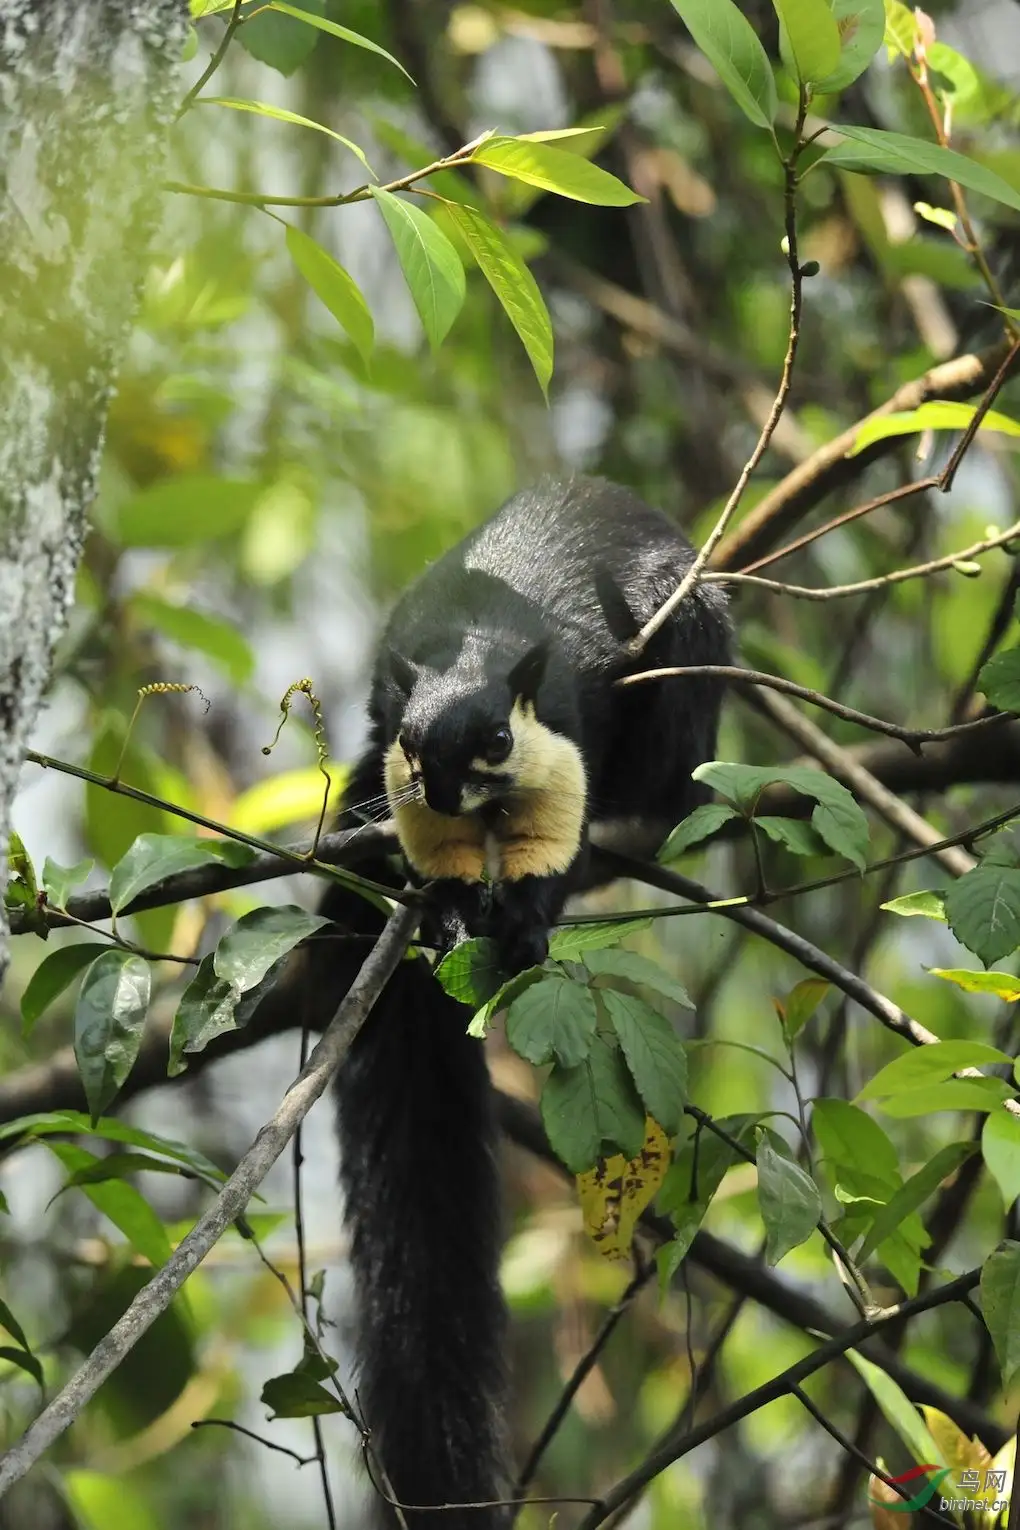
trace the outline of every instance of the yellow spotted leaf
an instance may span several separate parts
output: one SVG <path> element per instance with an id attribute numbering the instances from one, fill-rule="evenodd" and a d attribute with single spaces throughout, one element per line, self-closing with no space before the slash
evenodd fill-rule
<path id="1" fill-rule="evenodd" d="M 593 1169 L 577 1176 L 577 1181 L 585 1229 L 601 1253 L 610 1259 L 625 1259 L 629 1257 L 637 1220 L 659 1190 L 671 1161 L 670 1144 L 663 1130 L 651 1117 L 647 1117 L 645 1140 L 639 1155 L 630 1161 L 617 1154 L 603 1160 Z"/>

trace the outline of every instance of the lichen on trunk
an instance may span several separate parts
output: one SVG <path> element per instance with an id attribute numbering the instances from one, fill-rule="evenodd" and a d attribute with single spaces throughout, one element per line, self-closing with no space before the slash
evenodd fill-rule
<path id="1" fill-rule="evenodd" d="M 177 99 L 176 72 L 186 33 L 187 0 L 0 0 L 0 460 L 0 981 L 6 966 L 6 923 L 3 910 L 11 806 L 28 740 L 49 680 L 55 643 L 64 629 L 96 484 L 108 405 L 129 331 L 159 205 L 158 188 L 168 132 Z"/>

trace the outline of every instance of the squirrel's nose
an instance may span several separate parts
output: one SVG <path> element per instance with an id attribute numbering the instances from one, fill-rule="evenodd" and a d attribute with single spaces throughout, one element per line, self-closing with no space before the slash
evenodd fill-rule
<path id="1" fill-rule="evenodd" d="M 438 813 L 448 816 L 455 816 L 460 813 L 462 793 L 460 783 L 445 773 L 427 769 L 423 770 L 423 778 L 425 801 L 429 808 Z"/>

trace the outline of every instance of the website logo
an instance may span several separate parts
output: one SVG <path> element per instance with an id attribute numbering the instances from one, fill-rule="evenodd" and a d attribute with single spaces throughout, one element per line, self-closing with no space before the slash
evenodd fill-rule
<path id="1" fill-rule="evenodd" d="M 941 1467 L 936 1464 L 922 1464 L 911 1469 L 906 1472 L 888 1479 L 889 1482 L 904 1489 L 919 1479 L 923 1480 L 914 1496 L 891 1503 L 869 1495 L 869 1501 L 890 1511 L 908 1514 L 916 1511 L 929 1503 L 946 1477 L 950 1476 L 950 1468 Z"/>

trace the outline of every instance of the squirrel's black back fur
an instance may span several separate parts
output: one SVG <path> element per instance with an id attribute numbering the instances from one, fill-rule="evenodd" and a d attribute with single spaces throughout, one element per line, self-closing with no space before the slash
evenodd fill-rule
<path id="1" fill-rule="evenodd" d="M 396 605 L 380 645 L 370 700 L 371 739 L 345 798 L 349 811 L 391 789 L 390 756 L 417 781 L 420 811 L 431 813 L 423 772 L 476 752 L 486 729 L 527 725 L 532 773 L 544 745 L 575 755 L 581 768 L 583 815 L 572 861 L 546 875 L 507 875 L 494 889 L 451 879 L 432 884 L 437 930 L 495 934 L 509 967 L 542 959 L 547 931 L 579 877 L 591 828 L 622 820 L 644 852 L 701 799 L 690 772 L 714 750 L 720 687 L 704 676 L 615 689 L 614 678 L 641 668 L 726 661 L 729 644 L 724 602 L 717 587 L 699 585 L 636 661 L 623 662 L 621 648 L 676 587 L 691 563 L 692 550 L 671 524 L 624 488 L 583 478 L 544 482 L 516 497 L 421 576 Z M 504 1310 L 499 1289 L 499 1189 L 492 1095 L 482 1045 L 465 1033 L 469 1012 L 444 994 L 422 957 L 401 964 L 351 1050 L 336 1084 L 346 1214 L 357 1293 L 358 1397 L 395 1497 L 405 1504 L 467 1503 L 506 1497 L 510 1476 L 505 1446 Z M 503 1510 L 405 1514 L 409 1530 L 495 1530 L 509 1521 Z M 382 927 L 377 909 L 336 886 L 328 892 L 323 909 L 346 930 L 366 934 Z M 323 942 L 314 963 L 330 962 L 329 991 L 343 992 L 363 958 L 364 946 Z M 507 810 L 496 797 L 479 811 L 491 840 Z M 382 863 L 367 870 L 374 879 L 399 885 L 403 877 Z M 649 824 L 649 840 L 641 845 L 640 823 Z M 429 820 L 462 826 L 464 817 Z"/>

